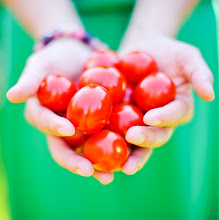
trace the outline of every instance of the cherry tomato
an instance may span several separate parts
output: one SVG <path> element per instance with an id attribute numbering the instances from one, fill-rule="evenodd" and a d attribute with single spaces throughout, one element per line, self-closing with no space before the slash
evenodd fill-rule
<path id="1" fill-rule="evenodd" d="M 107 90 L 101 86 L 95 84 L 91 84 L 84 87 L 79 90 L 74 96 L 71 100 L 68 106 L 67 111 L 67 118 L 71 121 L 75 128 L 84 133 L 89 135 L 97 132 L 101 130 L 107 123 L 111 114 L 112 108 L 112 103 L 111 98 Z"/>
<path id="2" fill-rule="evenodd" d="M 125 137 L 127 131 L 130 127 L 140 125 L 138 126 L 144 125 L 143 120 L 143 114 L 140 109 L 139 110 L 136 106 L 129 104 L 119 103 L 114 106 L 112 112 L 109 122 L 109 123 L 106 128 L 117 133 Z"/>
<path id="3" fill-rule="evenodd" d="M 123 137 L 116 133 L 108 130 L 101 130 L 101 131 L 95 134 L 88 138 L 84 145 L 83 150 L 84 157 L 88 159 L 94 166 L 94 168 L 100 171 L 107 172 L 112 172 L 117 170 L 127 161 L 128 155 L 128 148 L 125 141 Z"/>
<path id="4" fill-rule="evenodd" d="M 123 98 L 122 101 L 124 103 L 130 104 L 134 103 L 134 88 L 131 84 L 127 84 L 126 87 L 125 93 Z"/>
<path id="5" fill-rule="evenodd" d="M 151 74 L 143 79 L 137 86 L 134 92 L 134 96 L 135 102 L 139 108 L 140 108 L 145 112 L 155 108 L 161 107 L 165 105 L 174 100 L 176 92 L 176 88 L 175 85 L 169 77 L 165 74 L 161 72 L 158 72 Z"/>
<path id="6" fill-rule="evenodd" d="M 62 138 L 74 149 L 78 147 L 82 146 L 85 141 L 89 136 L 84 134 L 85 133 L 83 133 L 76 129 L 75 132 L 75 134 L 71 136 L 67 136 Z M 67 119 L 66 113 L 63 117 Z"/>
<path id="7" fill-rule="evenodd" d="M 64 76 L 58 75 L 48 75 L 43 81 L 38 91 L 38 98 L 42 105 L 56 112 L 61 112 L 66 111 L 69 102 L 73 96 L 76 92 L 76 87 L 73 81 L 70 79 Z"/>
<path id="8" fill-rule="evenodd" d="M 117 54 L 114 52 L 110 50 L 105 50 L 107 51 L 95 51 L 88 60 L 86 64 L 85 65 L 84 70 L 89 69 L 95 67 L 101 66 L 110 67 L 117 67 L 119 65 L 120 61 L 120 60 Z"/>
<path id="9" fill-rule="evenodd" d="M 88 137 L 88 135 L 86 135 L 78 130 L 76 128 L 75 133 L 73 136 L 67 136 L 62 138 L 73 148 L 76 148 L 82 145 Z"/>
<path id="10" fill-rule="evenodd" d="M 128 82 L 133 84 L 137 83 L 141 80 L 146 76 L 152 72 L 158 71 L 157 70 L 157 65 L 154 59 L 148 54 L 144 52 L 133 52 L 131 53 L 130 53 L 122 59 L 119 66 L 119 70 L 123 73 L 127 81 Z"/>
<path id="11" fill-rule="evenodd" d="M 113 104 L 119 102 L 123 97 L 125 93 L 126 85 L 126 81 L 123 75 L 116 69 L 112 67 L 94 67 L 96 68 L 89 69 L 83 73 L 79 81 L 79 88 L 81 88 L 92 83 L 94 83 L 102 86 L 107 89 L 112 99 Z"/>

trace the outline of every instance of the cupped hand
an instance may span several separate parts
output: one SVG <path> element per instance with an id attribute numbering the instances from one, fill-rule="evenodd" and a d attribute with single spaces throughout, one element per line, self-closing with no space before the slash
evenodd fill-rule
<path id="1" fill-rule="evenodd" d="M 73 135 L 75 131 L 73 126 L 68 120 L 57 115 L 48 109 L 42 106 L 38 100 L 37 96 L 37 92 L 44 78 L 49 74 L 59 74 L 67 76 L 75 80 L 79 75 L 82 71 L 83 65 L 86 60 L 91 52 L 88 48 L 81 43 L 75 41 L 71 39 L 66 38 L 64 39 L 59 39 L 52 42 L 40 51 L 35 53 L 29 57 L 26 63 L 25 67 L 21 76 L 15 86 L 10 89 L 7 94 L 7 97 L 11 102 L 16 103 L 27 101 L 25 115 L 28 121 L 42 131 L 51 134 L 59 136 L 69 136 Z"/>
<path id="2" fill-rule="evenodd" d="M 70 136 L 75 133 L 75 129 L 71 122 L 64 118 L 59 116 L 47 108 L 41 105 L 37 97 L 37 91 L 43 80 L 48 74 L 58 74 L 66 76 L 76 81 L 79 77 L 83 69 L 83 65 L 90 55 L 92 51 L 82 43 L 81 43 L 72 39 L 64 38 L 62 39 L 58 39 L 50 43 L 46 47 L 30 56 L 27 61 L 22 74 L 15 86 L 10 89 L 7 94 L 7 98 L 14 103 L 18 103 L 27 101 L 25 109 L 25 116 L 28 122 L 36 127 L 43 132 L 47 134 L 48 144 L 51 154 L 54 159 L 58 164 L 72 172 L 84 176 L 90 176 L 92 175 L 102 183 L 107 184 L 113 180 L 113 173 L 105 173 L 94 170 L 93 166 L 90 161 L 89 161 L 73 150 L 68 145 L 60 136 Z"/>
<path id="3" fill-rule="evenodd" d="M 120 49 L 120 54 L 123 55 L 133 51 L 145 51 L 152 55 L 158 64 L 158 69 L 171 77 L 176 86 L 176 93 L 175 100 L 162 107 L 150 110 L 144 116 L 144 123 L 150 126 L 138 126 L 132 127 L 127 131 L 126 138 L 127 141 L 143 148 L 136 148 L 129 158 L 127 162 L 122 169 L 123 172 L 129 174 L 133 174 L 143 167 L 143 166 L 149 158 L 151 149 L 156 148 L 161 146 L 169 140 L 175 127 L 188 122 L 192 119 L 193 113 L 193 102 L 192 87 L 200 98 L 206 101 L 213 101 L 215 96 L 213 88 L 213 77 L 211 71 L 202 57 L 200 52 L 196 47 L 170 38 L 159 34 L 147 36 L 127 37 L 122 43 Z"/>

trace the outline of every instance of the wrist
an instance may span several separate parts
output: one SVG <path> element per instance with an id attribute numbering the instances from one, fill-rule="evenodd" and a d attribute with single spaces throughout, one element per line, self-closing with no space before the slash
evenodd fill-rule
<path id="1" fill-rule="evenodd" d="M 165 4 L 163 0 L 152 0 L 154 1 L 147 0 L 137 1 L 129 26 L 130 32 L 128 29 L 128 33 L 133 31 L 138 30 L 139 34 L 144 35 L 151 35 L 155 34 L 155 35 L 159 34 L 164 35 L 168 37 L 175 37 L 180 27 L 184 20 L 192 11 L 198 2 L 198 0 L 181 0 L 177 1 L 173 0 L 165 0 Z"/>
<path id="2" fill-rule="evenodd" d="M 137 20 L 133 19 L 130 23 L 129 26 L 126 32 L 126 34 L 134 37 L 137 38 L 137 36 L 147 37 L 151 38 L 155 36 L 164 36 L 168 37 L 173 38 L 175 37 L 178 31 L 179 25 L 179 21 L 178 23 L 177 19 L 173 19 L 166 17 L 162 22 L 156 18 L 151 17 L 153 16 L 148 15 L 144 17 L 145 22 L 140 21 L 136 19 Z"/>
<path id="3" fill-rule="evenodd" d="M 137 1 L 134 11 L 129 25 L 128 32 L 139 32 L 139 34 L 141 34 L 145 36 L 150 35 L 155 35 L 160 34 L 165 35 L 170 37 L 174 37 L 176 34 L 178 30 L 178 28 L 180 24 L 180 18 L 179 11 L 175 9 L 176 4 L 173 3 L 172 0 L 166 0 L 168 1 L 164 4 L 162 0 L 157 0 L 151 1 L 147 0 Z"/>
<path id="4" fill-rule="evenodd" d="M 34 51 L 38 51 L 40 50 L 49 44 L 53 41 L 62 38 L 68 38 L 73 39 L 79 42 L 84 44 L 93 50 L 104 50 L 108 48 L 108 46 L 100 41 L 99 39 L 92 36 L 88 33 L 82 28 L 77 26 L 64 26 L 66 27 L 57 28 L 52 31 L 52 32 L 47 34 L 43 36 L 41 40 L 35 44 L 34 49 Z"/>
<path id="5" fill-rule="evenodd" d="M 152 30 L 144 31 L 142 32 L 139 28 L 135 27 L 136 28 L 128 29 L 126 32 L 121 42 L 120 46 L 120 50 L 123 50 L 121 51 L 128 49 L 129 53 L 132 50 L 139 50 L 141 51 L 143 47 L 144 49 L 148 46 L 154 41 L 160 40 L 162 39 L 169 38 L 161 32 L 160 31 Z"/>
<path id="6" fill-rule="evenodd" d="M 50 9 L 49 12 L 50 12 L 48 17 L 47 9 L 42 11 L 42 16 L 39 16 L 39 12 L 33 17 L 38 18 L 33 20 L 35 22 L 31 22 L 32 25 L 33 23 L 33 27 L 30 29 L 34 31 L 34 38 L 38 40 L 42 38 L 44 34 L 51 33 L 54 29 L 59 28 L 64 30 L 67 29 L 71 28 L 72 29 L 80 27 L 82 29 L 83 29 L 83 25 L 80 19 L 74 6 L 71 1 L 58 1 L 50 0 L 46 1 L 40 0 L 35 5 L 38 9 L 39 10 L 38 6 L 44 5 L 44 8 Z M 35 4 L 32 4 L 32 8 L 33 6 Z M 36 11 L 33 8 L 34 12 Z"/>

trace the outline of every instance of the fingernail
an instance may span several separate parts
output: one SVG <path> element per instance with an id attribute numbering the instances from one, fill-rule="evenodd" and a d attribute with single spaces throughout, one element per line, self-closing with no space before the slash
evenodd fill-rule
<path id="1" fill-rule="evenodd" d="M 12 100 L 10 96 L 11 96 L 11 92 L 13 88 L 13 87 L 7 91 L 6 96 L 9 101 L 11 101 Z"/>
<path id="2" fill-rule="evenodd" d="M 57 130 L 58 133 L 62 136 L 70 136 L 74 135 L 74 132 L 70 132 L 67 130 L 65 130 L 67 129 L 63 127 L 59 127 Z"/>
<path id="3" fill-rule="evenodd" d="M 131 172 L 128 173 L 131 175 L 135 174 L 138 170 L 138 167 L 137 167 Z"/>
<path id="4" fill-rule="evenodd" d="M 127 175 L 131 175 L 135 174 L 138 170 L 138 167 L 135 166 L 133 170 L 133 168 L 129 166 L 130 167 L 126 167 L 122 169 L 122 172 L 126 173 Z"/>
<path id="5" fill-rule="evenodd" d="M 143 144 L 145 141 L 145 136 L 142 134 L 140 133 L 138 134 L 134 137 L 132 138 L 128 138 L 128 140 L 127 138 L 128 142 L 138 145 L 139 144 Z"/>
<path id="6" fill-rule="evenodd" d="M 215 95 L 212 83 L 210 81 L 206 81 L 208 82 L 205 82 L 205 85 L 206 89 L 210 92 L 208 93 L 212 93 L 211 94 L 212 101 L 215 97 Z"/>
<path id="7" fill-rule="evenodd" d="M 106 176 L 101 178 L 101 180 L 102 184 L 106 185 L 112 182 L 114 178 L 114 176 L 110 175 L 106 175 Z"/>
<path id="8" fill-rule="evenodd" d="M 86 176 L 88 175 L 84 174 L 79 168 L 75 170 L 76 174 L 78 174 L 82 176 Z"/>

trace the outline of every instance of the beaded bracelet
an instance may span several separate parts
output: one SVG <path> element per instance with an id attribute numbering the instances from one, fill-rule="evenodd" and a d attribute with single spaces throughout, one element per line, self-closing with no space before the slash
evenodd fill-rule
<path id="1" fill-rule="evenodd" d="M 72 38 L 78 40 L 82 42 L 90 47 L 94 50 L 104 50 L 108 48 L 108 47 L 105 43 L 101 42 L 98 38 L 93 37 L 82 29 L 78 29 L 74 30 L 63 30 L 65 31 L 60 30 L 56 30 L 50 34 L 44 36 L 41 41 L 37 42 L 34 46 L 34 49 L 33 49 L 35 52 L 40 50 L 48 44 L 54 40 L 60 38 L 64 37 L 68 38 Z"/>

